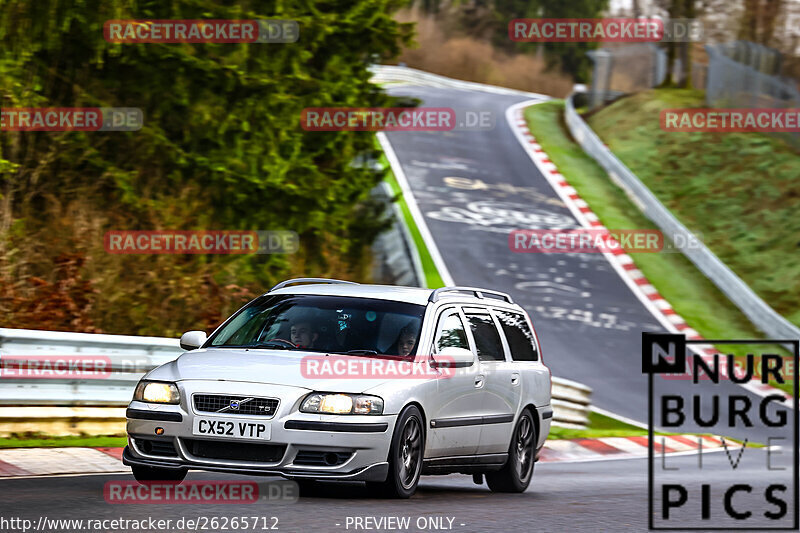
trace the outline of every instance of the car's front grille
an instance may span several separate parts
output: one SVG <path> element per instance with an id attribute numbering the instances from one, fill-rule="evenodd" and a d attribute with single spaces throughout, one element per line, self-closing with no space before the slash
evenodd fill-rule
<path id="1" fill-rule="evenodd" d="M 352 456 L 351 452 L 312 451 L 312 450 L 299 450 L 293 462 L 296 465 L 323 466 L 337 466 L 343 464 Z"/>
<path id="2" fill-rule="evenodd" d="M 178 457 L 178 455 L 172 440 L 161 440 L 151 439 L 135 438 L 134 440 L 137 448 L 142 452 L 148 455 L 167 457 Z"/>
<path id="3" fill-rule="evenodd" d="M 204 412 L 223 413 L 233 415 L 253 415 L 271 417 L 276 413 L 279 404 L 279 400 L 272 398 L 266 398 L 236 395 L 193 394 L 194 407 L 197 412 Z"/>
<path id="4" fill-rule="evenodd" d="M 281 461 L 286 449 L 286 445 L 273 444 L 246 443 L 227 441 L 217 441 L 194 439 L 182 439 L 190 453 L 196 457 L 210 459 L 250 461 L 254 462 L 275 463 Z"/>

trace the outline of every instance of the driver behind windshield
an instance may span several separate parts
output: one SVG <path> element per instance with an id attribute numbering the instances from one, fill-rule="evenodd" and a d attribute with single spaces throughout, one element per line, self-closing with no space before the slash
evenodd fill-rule
<path id="1" fill-rule="evenodd" d="M 319 336 L 317 332 L 315 332 L 310 322 L 306 321 L 299 321 L 291 324 L 290 335 L 290 341 L 299 348 L 307 349 L 314 348 L 314 344 L 317 340 Z"/>

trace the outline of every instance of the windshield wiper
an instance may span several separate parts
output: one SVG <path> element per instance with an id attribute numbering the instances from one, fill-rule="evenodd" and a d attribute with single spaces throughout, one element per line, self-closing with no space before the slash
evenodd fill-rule
<path id="1" fill-rule="evenodd" d="M 296 350 L 297 348 L 288 345 L 284 343 L 278 342 L 267 341 L 262 343 L 246 346 L 248 348 L 265 348 L 283 350 Z"/>
<path id="2" fill-rule="evenodd" d="M 357 349 L 355 350 L 351 350 L 344 352 L 331 352 L 334 353 L 346 355 L 381 355 L 377 351 L 373 350 L 361 349 Z"/>

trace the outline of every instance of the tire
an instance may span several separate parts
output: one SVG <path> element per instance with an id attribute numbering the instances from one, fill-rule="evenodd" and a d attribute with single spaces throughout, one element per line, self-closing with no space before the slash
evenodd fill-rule
<path id="1" fill-rule="evenodd" d="M 179 484 L 183 481 L 187 474 L 187 469 L 170 469 L 136 465 L 131 465 L 133 475 L 137 482 L 141 484 L 147 484 L 160 481 L 169 482 Z"/>
<path id="2" fill-rule="evenodd" d="M 385 482 L 368 482 L 366 487 L 384 497 L 405 499 L 409 498 L 415 493 L 421 473 L 425 446 L 425 435 L 423 418 L 419 409 L 412 405 L 405 408 L 398 418 L 393 434 L 388 458 L 389 473 Z"/>
<path id="3" fill-rule="evenodd" d="M 485 477 L 490 490 L 494 492 L 511 493 L 520 493 L 525 491 L 528 487 L 532 478 L 535 461 L 535 449 L 537 437 L 532 413 L 527 409 L 522 412 L 512 435 L 507 461 L 501 470 L 494 472 L 486 472 Z"/>

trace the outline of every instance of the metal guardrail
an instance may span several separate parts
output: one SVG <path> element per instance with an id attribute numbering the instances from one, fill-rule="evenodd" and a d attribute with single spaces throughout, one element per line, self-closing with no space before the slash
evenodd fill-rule
<path id="1" fill-rule="evenodd" d="M 83 355 L 104 356 L 110 359 L 112 371 L 109 376 L 101 379 L 62 379 L 44 378 L 0 379 L 0 406 L 29 406 L 30 417 L 23 417 L 29 426 L 32 418 L 53 419 L 61 416 L 78 423 L 85 420 L 108 417 L 100 414 L 113 407 L 122 407 L 129 403 L 136 384 L 146 371 L 174 359 L 185 351 L 180 348 L 178 339 L 57 332 L 0 328 L 0 359 L 24 360 L 25 356 L 54 356 Z M 553 377 L 553 392 L 554 424 L 570 427 L 585 427 L 590 406 L 590 387 L 568 380 Z M 0 421 L 7 431 L 12 420 L 21 421 L 19 409 L 12 412 L 0 407 Z M 97 412 L 90 415 L 84 410 L 82 415 L 75 407 L 97 407 Z"/>
<path id="2" fill-rule="evenodd" d="M 553 424 L 563 427 L 584 428 L 588 425 L 588 417 L 591 410 L 591 388 L 585 385 L 567 379 L 552 377 L 552 395 L 551 402 L 554 412 Z"/>
<path id="3" fill-rule="evenodd" d="M 775 339 L 800 339 L 800 329 L 775 311 L 765 302 L 741 279 L 692 234 L 655 196 L 603 143 L 576 112 L 573 100 L 575 92 L 566 100 L 565 111 L 565 120 L 570 132 L 584 151 L 599 163 L 606 171 L 614 182 L 619 185 L 647 217 L 654 222 L 667 237 L 680 236 L 683 246 L 676 243 L 676 247 L 738 307 L 752 322 L 758 328 L 768 336 Z"/>
<path id="4" fill-rule="evenodd" d="M 396 285 L 426 287 L 426 279 L 419 254 L 404 220 L 399 203 L 391 201 L 393 194 L 390 186 L 384 181 L 372 191 L 373 197 L 387 206 L 387 216 L 392 218 L 392 226 L 377 236 L 372 247 L 376 260 L 375 278 Z"/>
<path id="5" fill-rule="evenodd" d="M 174 359 L 183 352 L 177 339 L 153 337 L 74 333 L 33 330 L 5 329 L 0 328 L 0 359 L 23 359 L 27 356 L 48 356 L 83 355 L 108 357 L 110 364 L 110 373 L 107 377 L 92 379 L 30 378 L 3 377 L 0 381 L 0 405 L 59 406 L 123 406 L 130 402 L 134 387 L 143 374 L 153 368 Z"/>

